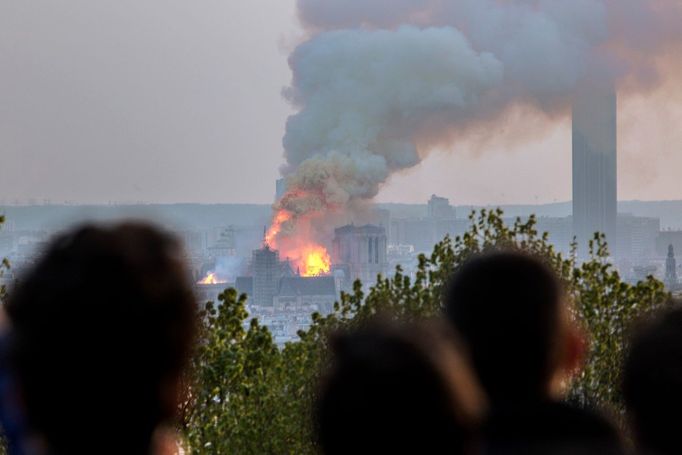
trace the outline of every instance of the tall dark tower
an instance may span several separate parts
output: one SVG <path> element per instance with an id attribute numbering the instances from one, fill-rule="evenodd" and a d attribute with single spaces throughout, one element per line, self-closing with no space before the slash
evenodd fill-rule
<path id="1" fill-rule="evenodd" d="M 253 291 L 252 304 L 259 306 L 272 306 L 274 297 L 277 292 L 277 286 L 281 277 L 279 255 L 278 251 L 272 249 L 266 245 L 263 248 L 253 251 L 252 263 L 253 275 Z"/>
<path id="2" fill-rule="evenodd" d="M 666 268 L 665 283 L 669 290 L 673 291 L 677 289 L 679 283 L 678 278 L 677 272 L 677 268 L 673 245 L 671 244 L 668 248 L 668 254 L 666 262 Z"/>
<path id="3" fill-rule="evenodd" d="M 577 95 L 573 108 L 573 149 L 572 153 L 573 175 L 573 232 L 577 239 L 581 256 L 586 255 L 588 242 L 596 232 L 604 233 L 612 254 L 616 249 L 617 194 L 617 95 L 612 87 L 597 87 L 593 86 Z"/>

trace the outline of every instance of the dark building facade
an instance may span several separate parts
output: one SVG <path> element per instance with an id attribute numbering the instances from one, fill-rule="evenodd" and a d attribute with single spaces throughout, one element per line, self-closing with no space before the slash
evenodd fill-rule
<path id="1" fill-rule="evenodd" d="M 263 248 L 253 251 L 252 259 L 253 287 L 252 304 L 259 306 L 273 306 L 273 297 L 277 294 L 279 282 L 281 276 L 281 266 L 278 251 L 270 249 L 267 245 Z"/>
<path id="2" fill-rule="evenodd" d="M 329 314 L 332 310 L 334 304 L 338 298 L 338 294 L 334 277 L 330 276 L 308 277 L 296 277 L 285 277 L 281 278 L 277 295 L 274 298 L 274 305 L 276 309 L 284 310 L 290 307 L 297 307 L 314 306 L 323 314 Z"/>

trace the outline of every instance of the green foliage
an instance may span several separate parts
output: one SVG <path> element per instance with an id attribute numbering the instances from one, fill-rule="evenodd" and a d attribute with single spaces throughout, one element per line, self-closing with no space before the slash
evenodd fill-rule
<path id="1" fill-rule="evenodd" d="M 234 289 L 228 289 L 219 296 L 220 305 L 209 303 L 201 316 L 203 322 L 202 337 L 194 363 L 195 378 L 191 384 L 185 422 L 188 443 L 194 453 L 221 454 L 227 453 L 256 454 L 312 453 L 306 434 L 301 432 L 309 426 L 301 420 L 307 418 L 306 407 L 302 393 L 308 390 L 307 384 L 301 384 L 300 380 L 305 377 L 305 359 L 299 358 L 300 346 L 293 345 L 281 351 L 277 348 L 268 330 L 254 319 L 245 327 L 247 317 L 245 296 L 238 296 Z"/>
<path id="2" fill-rule="evenodd" d="M 571 389 L 571 397 L 580 403 L 599 405 L 621 413 L 622 407 L 620 392 L 621 376 L 621 366 L 630 329 L 635 321 L 661 308 L 670 302 L 671 296 L 666 290 L 663 283 L 651 277 L 634 285 L 624 282 L 616 271 L 606 259 L 607 255 L 606 248 L 602 237 L 596 235 L 590 246 L 592 259 L 573 269 L 570 276 L 572 294 L 576 315 L 582 322 L 590 339 L 590 350 L 585 368 Z"/>
<path id="3" fill-rule="evenodd" d="M 318 375 L 325 363 L 327 335 L 335 330 L 350 327 L 378 314 L 389 314 L 402 321 L 427 318 L 439 315 L 443 288 L 451 274 L 473 255 L 498 249 L 522 250 L 544 259 L 564 281 L 577 318 L 582 321 L 592 340 L 585 370 L 572 386 L 571 397 L 581 403 L 620 408 L 619 373 L 628 328 L 635 319 L 666 304 L 669 298 L 662 284 L 652 278 L 635 285 L 624 283 L 608 260 L 608 253 L 603 238 L 598 236 L 590 243 L 591 259 L 578 265 L 574 253 L 565 258 L 549 243 L 547 234 L 538 234 L 534 216 L 525 221 L 518 219 L 510 226 L 504 224 L 501 210 L 483 211 L 470 215 L 471 226 L 463 236 L 454 239 L 447 238 L 436 246 L 431 256 L 421 255 L 416 275 L 410 277 L 398 267 L 393 277 L 379 277 L 377 283 L 366 292 L 358 281 L 351 293 L 343 293 L 329 316 L 313 315 L 313 323 L 309 330 L 299 333 L 300 340 L 278 350 L 267 329 L 254 320 L 246 325 L 245 297 L 230 289 L 220 296 L 220 305 L 208 304 L 202 317 L 203 335 L 194 363 L 195 376 L 185 419 L 188 442 L 194 453 L 231 453 L 250 454 L 315 453 L 310 417 Z"/>

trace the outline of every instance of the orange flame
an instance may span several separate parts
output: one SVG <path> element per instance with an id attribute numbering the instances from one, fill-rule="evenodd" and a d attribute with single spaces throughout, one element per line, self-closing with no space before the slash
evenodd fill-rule
<path id="1" fill-rule="evenodd" d="M 329 274 L 331 267 L 331 260 L 330 256 L 325 248 L 317 245 L 313 245 L 306 248 L 303 252 L 303 262 L 302 275 L 306 277 L 314 277 Z"/>
<path id="2" fill-rule="evenodd" d="M 210 272 L 205 278 L 198 282 L 198 284 L 203 285 L 212 285 L 221 284 L 225 283 L 225 281 L 221 281 L 214 272 Z"/>
<path id="3" fill-rule="evenodd" d="M 292 214 L 285 210 L 278 211 L 273 219 L 271 226 L 267 232 L 264 241 L 266 245 L 271 247 L 275 247 L 276 238 L 281 231 L 283 224 L 288 221 L 292 219 Z"/>
<path id="4" fill-rule="evenodd" d="M 329 274 L 331 269 L 331 258 L 325 247 L 306 240 L 306 236 L 300 232 L 298 236 L 279 238 L 282 231 L 283 224 L 293 219 L 294 215 L 289 211 L 280 208 L 274 215 L 271 226 L 265 234 L 264 245 L 270 248 L 279 249 L 281 257 L 287 257 L 300 271 L 301 275 L 305 277 L 314 277 Z"/>

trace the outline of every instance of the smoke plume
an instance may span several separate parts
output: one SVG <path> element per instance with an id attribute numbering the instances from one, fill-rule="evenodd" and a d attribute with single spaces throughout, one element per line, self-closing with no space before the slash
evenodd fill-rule
<path id="1" fill-rule="evenodd" d="M 661 81 L 660 60 L 679 46 L 682 5 L 676 0 L 298 0 L 299 16 L 308 36 L 289 58 L 294 78 L 284 94 L 299 111 L 288 120 L 284 142 L 286 164 L 283 169 L 289 189 L 274 209 L 288 214 L 277 235 L 316 235 L 337 216 L 373 198 L 392 173 L 417 165 L 435 144 L 447 144 L 466 136 L 470 130 L 498 122 L 515 106 L 526 106 L 550 116 L 567 115 L 576 94 L 588 84 L 602 84 L 632 91 L 654 87 Z"/>

